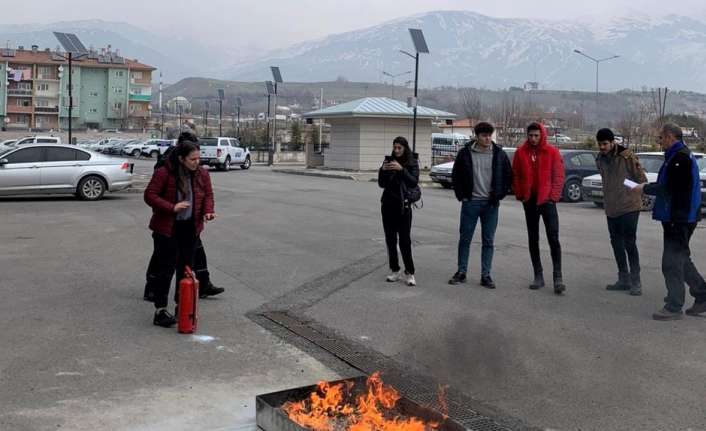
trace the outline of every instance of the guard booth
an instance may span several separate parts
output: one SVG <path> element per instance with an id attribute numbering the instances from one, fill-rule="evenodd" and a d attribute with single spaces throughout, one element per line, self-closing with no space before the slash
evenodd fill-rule
<path id="1" fill-rule="evenodd" d="M 385 155 L 390 155 L 392 148 L 392 142 L 396 136 L 404 136 L 412 147 L 413 119 L 413 109 L 404 102 L 384 97 L 369 97 L 303 114 L 306 119 L 324 119 L 331 127 L 329 148 L 323 154 L 323 168 L 358 171 L 377 170 L 380 166 Z M 419 155 L 420 169 L 430 169 L 432 165 L 432 122 L 450 120 L 456 118 L 455 114 L 418 105 L 416 151 Z"/>

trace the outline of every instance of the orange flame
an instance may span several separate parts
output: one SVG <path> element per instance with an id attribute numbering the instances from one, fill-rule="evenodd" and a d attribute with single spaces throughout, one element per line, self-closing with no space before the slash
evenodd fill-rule
<path id="1" fill-rule="evenodd" d="M 427 422 L 415 417 L 401 417 L 392 411 L 400 398 L 399 394 L 394 388 L 384 385 L 378 371 L 369 377 L 366 383 L 367 391 L 357 397 L 354 402 L 349 401 L 352 396 L 353 382 L 347 382 L 334 385 L 324 382 L 319 383 L 315 391 L 310 394 L 308 398 L 301 401 L 285 403 L 282 408 L 287 414 L 289 418 L 301 426 L 316 431 L 427 431 L 437 429 L 439 424 L 434 422 Z"/>

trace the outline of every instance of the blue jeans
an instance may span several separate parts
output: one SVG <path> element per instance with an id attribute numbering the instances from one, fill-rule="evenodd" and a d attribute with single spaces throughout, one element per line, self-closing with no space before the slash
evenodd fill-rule
<path id="1" fill-rule="evenodd" d="M 492 262 L 494 250 L 494 238 L 498 222 L 499 208 L 499 204 L 495 205 L 488 201 L 476 200 L 462 202 L 460 221 L 460 237 L 458 247 L 458 273 L 467 273 L 470 251 L 470 247 L 478 220 L 480 217 L 482 238 L 481 261 L 481 276 L 489 276 L 491 272 Z"/>

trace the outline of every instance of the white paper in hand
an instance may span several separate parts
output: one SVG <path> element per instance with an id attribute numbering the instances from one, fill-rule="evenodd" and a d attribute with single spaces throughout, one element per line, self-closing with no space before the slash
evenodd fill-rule
<path id="1" fill-rule="evenodd" d="M 625 179 L 623 184 L 628 187 L 628 188 L 633 189 L 639 185 L 639 184 L 635 182 L 628 179 Z"/>

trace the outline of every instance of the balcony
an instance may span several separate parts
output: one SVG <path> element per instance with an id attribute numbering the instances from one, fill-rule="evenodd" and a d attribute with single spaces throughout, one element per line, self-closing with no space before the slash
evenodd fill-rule
<path id="1" fill-rule="evenodd" d="M 129 96 L 129 100 L 133 102 L 151 102 L 151 94 L 130 94 Z"/>
<path id="2" fill-rule="evenodd" d="M 53 75 L 49 74 L 49 75 L 42 74 L 38 74 L 36 80 L 45 81 L 59 81 L 58 75 Z"/>
<path id="3" fill-rule="evenodd" d="M 58 114 L 59 110 L 58 106 L 54 107 L 35 107 L 34 112 L 38 114 Z"/>
<path id="4" fill-rule="evenodd" d="M 32 106 L 19 106 L 12 104 L 8 104 L 6 108 L 7 112 L 8 113 L 12 114 L 13 113 L 30 114 L 34 111 Z"/>
<path id="5" fill-rule="evenodd" d="M 30 89 L 26 89 L 8 88 L 7 92 L 8 96 L 30 97 L 32 97 L 32 90 Z"/>

